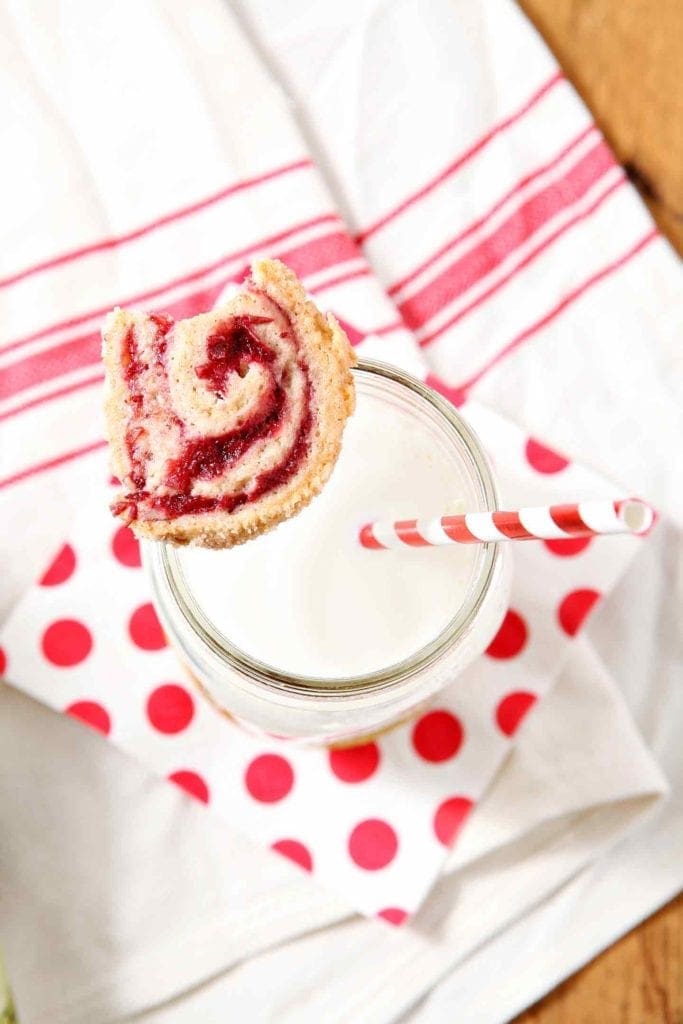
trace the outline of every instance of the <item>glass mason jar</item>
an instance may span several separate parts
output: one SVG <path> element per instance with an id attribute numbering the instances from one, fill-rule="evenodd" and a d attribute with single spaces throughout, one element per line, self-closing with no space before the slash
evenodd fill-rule
<path id="1" fill-rule="evenodd" d="M 303 742 L 342 745 L 359 743 L 403 720 L 453 680 L 485 650 L 496 633 L 507 609 L 511 569 L 511 553 L 505 544 L 482 543 L 473 546 L 472 568 L 466 588 L 446 625 L 426 643 L 421 643 L 403 659 L 364 674 L 325 679 L 289 671 L 286 665 L 270 665 L 241 649 L 217 627 L 196 599 L 183 570 L 183 550 L 165 544 L 143 543 L 143 560 L 152 583 L 154 604 L 168 637 L 199 686 L 216 707 L 250 729 Z M 428 431 L 444 462 L 444 473 L 451 469 L 468 511 L 488 511 L 497 509 L 496 489 L 489 464 L 475 434 L 455 408 L 435 392 L 406 373 L 375 361 L 361 361 L 354 371 L 357 404 L 376 403 Z M 230 551 L 222 565 L 225 587 L 229 587 Z M 367 558 L 384 558 L 385 552 L 367 552 Z M 418 552 L 406 551 L 404 558 L 420 556 Z"/>

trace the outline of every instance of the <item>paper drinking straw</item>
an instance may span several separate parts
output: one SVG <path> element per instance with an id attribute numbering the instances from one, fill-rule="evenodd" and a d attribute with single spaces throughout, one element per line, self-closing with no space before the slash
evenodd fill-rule
<path id="1" fill-rule="evenodd" d="M 359 539 L 362 546 L 376 550 L 406 547 L 418 547 L 534 539 L 557 539 L 616 534 L 642 534 L 648 531 L 654 520 L 654 513 L 651 507 L 638 499 L 624 499 L 615 501 L 599 500 L 549 506 L 523 508 L 517 511 L 478 512 L 432 518 L 368 523 L 359 530 Z"/>

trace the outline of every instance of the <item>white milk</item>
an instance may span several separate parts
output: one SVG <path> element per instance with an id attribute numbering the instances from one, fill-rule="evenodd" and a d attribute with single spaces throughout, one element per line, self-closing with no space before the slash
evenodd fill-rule
<path id="1" fill-rule="evenodd" d="M 234 645 L 258 660 L 289 674 L 325 678 L 356 676 L 383 669 L 409 656 L 434 639 L 458 611 L 473 578 L 479 547 L 473 546 L 376 551 L 363 549 L 357 541 L 357 530 L 367 520 L 424 517 L 459 511 L 472 500 L 471 485 L 456 453 L 435 426 L 411 410 L 359 390 L 357 408 L 346 429 L 341 456 L 326 488 L 302 513 L 270 533 L 236 548 L 219 552 L 189 547 L 178 554 L 178 562 L 192 595 L 215 628 Z"/>

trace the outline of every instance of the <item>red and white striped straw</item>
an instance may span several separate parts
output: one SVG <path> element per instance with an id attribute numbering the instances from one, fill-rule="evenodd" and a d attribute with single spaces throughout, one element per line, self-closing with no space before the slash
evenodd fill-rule
<path id="1" fill-rule="evenodd" d="M 654 520 L 654 512 L 648 505 L 638 499 L 624 499 L 615 501 L 599 500 L 549 506 L 523 508 L 517 511 L 480 512 L 443 516 L 439 518 L 403 520 L 394 522 L 374 522 L 364 525 L 358 533 L 361 546 L 377 550 L 394 548 L 435 546 L 512 540 L 551 539 L 617 534 L 642 534 L 648 531 Z"/>

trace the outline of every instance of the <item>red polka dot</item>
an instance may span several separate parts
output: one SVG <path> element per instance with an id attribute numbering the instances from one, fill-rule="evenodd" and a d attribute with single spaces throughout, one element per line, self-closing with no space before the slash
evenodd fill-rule
<path id="1" fill-rule="evenodd" d="M 167 683 L 156 688 L 150 695 L 147 702 L 147 714 L 150 722 L 155 729 L 165 734 L 175 734 L 186 728 L 190 723 L 194 715 L 194 703 L 192 697 L 185 688 L 178 684 L 172 683 Z"/>
<path id="2" fill-rule="evenodd" d="M 160 650 L 166 646 L 166 640 L 152 603 L 146 603 L 137 608 L 133 613 L 129 622 L 129 631 L 131 638 L 136 645 L 143 650 L 152 651 Z"/>
<path id="3" fill-rule="evenodd" d="M 599 599 L 600 595 L 597 591 L 590 589 L 577 589 L 566 596 L 562 601 L 558 610 L 558 619 L 563 630 L 570 636 L 574 636 L 578 631 L 595 604 Z"/>
<path id="4" fill-rule="evenodd" d="M 379 911 L 377 917 L 395 926 L 400 926 L 408 919 L 408 912 L 402 909 L 394 907 L 390 907 Z"/>
<path id="5" fill-rule="evenodd" d="M 548 550 L 555 555 L 562 557 L 569 557 L 580 553 L 591 543 L 592 537 L 574 537 L 549 540 L 543 542 Z"/>
<path id="6" fill-rule="evenodd" d="M 60 667 L 72 667 L 82 662 L 89 654 L 93 645 L 92 637 L 87 627 L 80 622 L 72 619 L 63 619 L 52 623 L 45 631 L 42 638 L 42 651 L 49 662 Z"/>
<path id="7" fill-rule="evenodd" d="M 388 823 L 380 819 L 367 819 L 356 825 L 350 835 L 348 843 L 349 854 L 356 865 L 362 869 L 372 871 L 384 868 L 394 859 L 398 849 L 398 839 L 394 830 Z"/>
<path id="8" fill-rule="evenodd" d="M 67 714 L 87 724 L 104 735 L 108 735 L 111 729 L 111 720 L 109 715 L 105 708 L 99 703 L 92 701 L 77 701 L 65 709 Z"/>
<path id="9" fill-rule="evenodd" d="M 525 453 L 527 460 L 532 467 L 539 472 L 545 474 L 551 474 L 559 472 L 569 465 L 569 461 L 558 453 L 534 440 L 535 439 L 529 439 L 526 445 Z"/>
<path id="10" fill-rule="evenodd" d="M 283 855 L 295 863 L 308 872 L 312 871 L 313 867 L 313 861 L 311 853 L 305 845 L 298 840 L 290 839 L 282 839 L 272 844 L 272 849 Z"/>
<path id="11" fill-rule="evenodd" d="M 257 756 L 249 765 L 245 774 L 245 785 L 250 795 L 259 802 L 270 803 L 278 802 L 288 795 L 294 783 L 294 772 L 289 762 L 282 755 L 268 754 Z"/>
<path id="12" fill-rule="evenodd" d="M 380 756 L 379 748 L 372 742 L 363 745 L 337 750 L 330 750 L 329 759 L 331 769 L 337 778 L 348 783 L 356 783 L 364 781 L 374 774 L 379 764 Z"/>
<path id="13" fill-rule="evenodd" d="M 73 574 L 76 564 L 76 557 L 74 551 L 70 544 L 65 544 L 61 549 L 51 564 L 41 578 L 39 582 L 41 586 L 54 586 L 65 582 Z"/>
<path id="14" fill-rule="evenodd" d="M 530 709 L 537 700 L 537 696 L 533 693 L 525 691 L 517 691 L 509 694 L 500 701 L 496 709 L 496 722 L 501 731 L 507 736 L 513 735 Z"/>
<path id="15" fill-rule="evenodd" d="M 6 653 L 3 648 L 0 647 L 0 676 L 4 675 L 7 667 L 7 658 Z"/>
<path id="16" fill-rule="evenodd" d="M 189 770 L 183 769 L 173 773 L 168 776 L 169 780 L 173 782 L 197 799 L 205 803 L 209 803 L 209 789 L 207 783 L 197 772 Z"/>
<path id="17" fill-rule="evenodd" d="M 438 840 L 445 846 L 450 847 L 454 842 L 456 837 L 473 806 L 473 801 L 465 797 L 456 796 L 443 801 L 439 806 L 434 816 L 433 827 Z"/>
<path id="18" fill-rule="evenodd" d="M 108 478 L 108 482 L 110 486 L 120 486 L 121 482 L 119 478 L 112 474 Z"/>
<path id="19" fill-rule="evenodd" d="M 442 762 L 456 755 L 462 744 L 464 736 L 464 730 L 458 718 L 450 712 L 445 710 L 434 710 L 423 716 L 414 727 L 412 735 L 412 741 L 417 754 L 425 760 L 434 763 Z"/>
<path id="20" fill-rule="evenodd" d="M 486 650 L 486 654 L 495 659 L 508 659 L 514 657 L 520 653 L 526 644 L 528 637 L 528 628 L 525 621 L 519 613 L 513 610 L 509 609 L 498 632 Z"/>
<path id="21" fill-rule="evenodd" d="M 121 526 L 115 533 L 112 540 L 112 551 L 117 561 L 124 566 L 134 568 L 141 567 L 141 560 L 139 544 L 137 539 L 131 530 L 126 526 Z"/>

